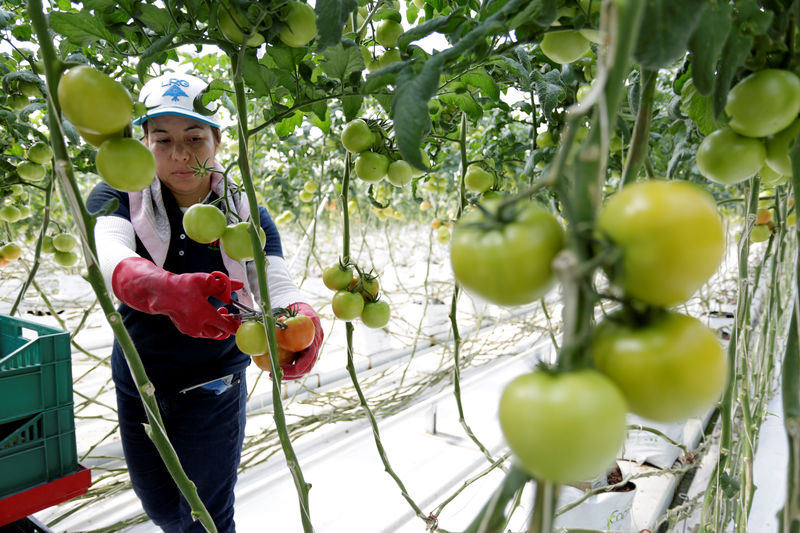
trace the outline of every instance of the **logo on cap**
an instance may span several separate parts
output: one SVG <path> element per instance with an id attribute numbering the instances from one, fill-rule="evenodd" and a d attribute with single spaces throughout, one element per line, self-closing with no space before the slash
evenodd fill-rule
<path id="1" fill-rule="evenodd" d="M 170 96 L 172 101 L 179 101 L 180 97 L 189 97 L 180 87 L 188 87 L 190 82 L 176 78 L 171 78 L 163 84 L 162 82 L 162 87 L 166 86 L 170 87 L 163 94 L 163 96 Z"/>

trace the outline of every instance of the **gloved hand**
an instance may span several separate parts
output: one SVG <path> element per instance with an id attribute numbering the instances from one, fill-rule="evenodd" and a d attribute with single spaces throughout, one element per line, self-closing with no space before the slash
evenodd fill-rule
<path id="1" fill-rule="evenodd" d="M 243 288 L 242 283 L 219 274 L 199 273 L 176 274 L 168 272 L 146 259 L 137 257 L 123 259 L 116 267 L 112 275 L 112 288 L 118 299 L 136 310 L 151 314 L 162 314 L 168 316 L 179 331 L 192 337 L 222 340 L 235 333 L 241 323 L 232 318 L 221 315 L 207 299 L 212 296 L 224 301 L 230 301 L 230 292 Z"/>
<path id="2" fill-rule="evenodd" d="M 324 335 L 319 317 L 312 307 L 305 303 L 300 302 L 291 304 L 289 307 L 295 310 L 299 314 L 307 315 L 312 321 L 315 327 L 314 339 L 310 345 L 302 351 L 298 352 L 293 363 L 281 366 L 283 373 L 283 380 L 294 380 L 303 377 L 311 371 L 317 360 L 319 351 L 323 341 Z"/>

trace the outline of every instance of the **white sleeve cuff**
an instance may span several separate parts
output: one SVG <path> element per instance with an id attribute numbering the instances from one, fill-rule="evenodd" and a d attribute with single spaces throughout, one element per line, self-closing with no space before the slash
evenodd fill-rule
<path id="1" fill-rule="evenodd" d="M 308 299 L 303 292 L 298 289 L 291 277 L 284 259 L 278 256 L 267 256 L 267 276 L 270 304 L 273 308 L 278 307 L 286 307 L 292 303 L 301 302 L 308 303 Z M 248 271 L 248 276 L 255 276 L 257 273 Z"/>
<path id="2" fill-rule="evenodd" d="M 140 257 L 135 251 L 136 244 L 134 230 L 130 221 L 116 216 L 102 216 L 97 218 L 95 228 L 95 236 L 97 248 L 99 267 L 107 286 L 110 290 L 112 286 L 112 275 L 118 263 L 129 257 Z"/>

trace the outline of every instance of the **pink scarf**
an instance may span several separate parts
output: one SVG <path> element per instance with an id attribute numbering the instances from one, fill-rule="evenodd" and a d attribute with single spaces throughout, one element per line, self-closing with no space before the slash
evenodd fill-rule
<path id="1" fill-rule="evenodd" d="M 150 186 L 142 191 L 129 193 L 131 221 L 135 232 L 157 266 L 163 267 L 169 249 L 171 232 L 168 218 L 163 201 L 161 181 L 155 178 Z M 250 209 L 245 195 L 233 181 L 228 180 L 226 189 L 222 174 L 214 171 L 211 175 L 211 190 L 215 193 L 244 220 L 250 219 Z M 224 265 L 230 278 L 243 281 L 245 287 L 239 291 L 239 301 L 248 306 L 254 306 L 253 290 L 248 282 L 247 269 L 245 263 L 233 260 L 220 248 Z M 227 214 L 229 223 L 238 222 L 229 210 Z"/>

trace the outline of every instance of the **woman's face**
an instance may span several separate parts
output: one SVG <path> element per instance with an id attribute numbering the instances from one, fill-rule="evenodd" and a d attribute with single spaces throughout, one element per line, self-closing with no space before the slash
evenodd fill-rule
<path id="1" fill-rule="evenodd" d="M 185 207 L 203 200 L 210 190 L 210 173 L 198 171 L 198 167 L 213 167 L 218 143 L 211 126 L 187 117 L 176 115 L 163 115 L 148 119 L 146 143 L 155 157 L 157 175 L 160 180 L 174 195 L 180 206 Z"/>

